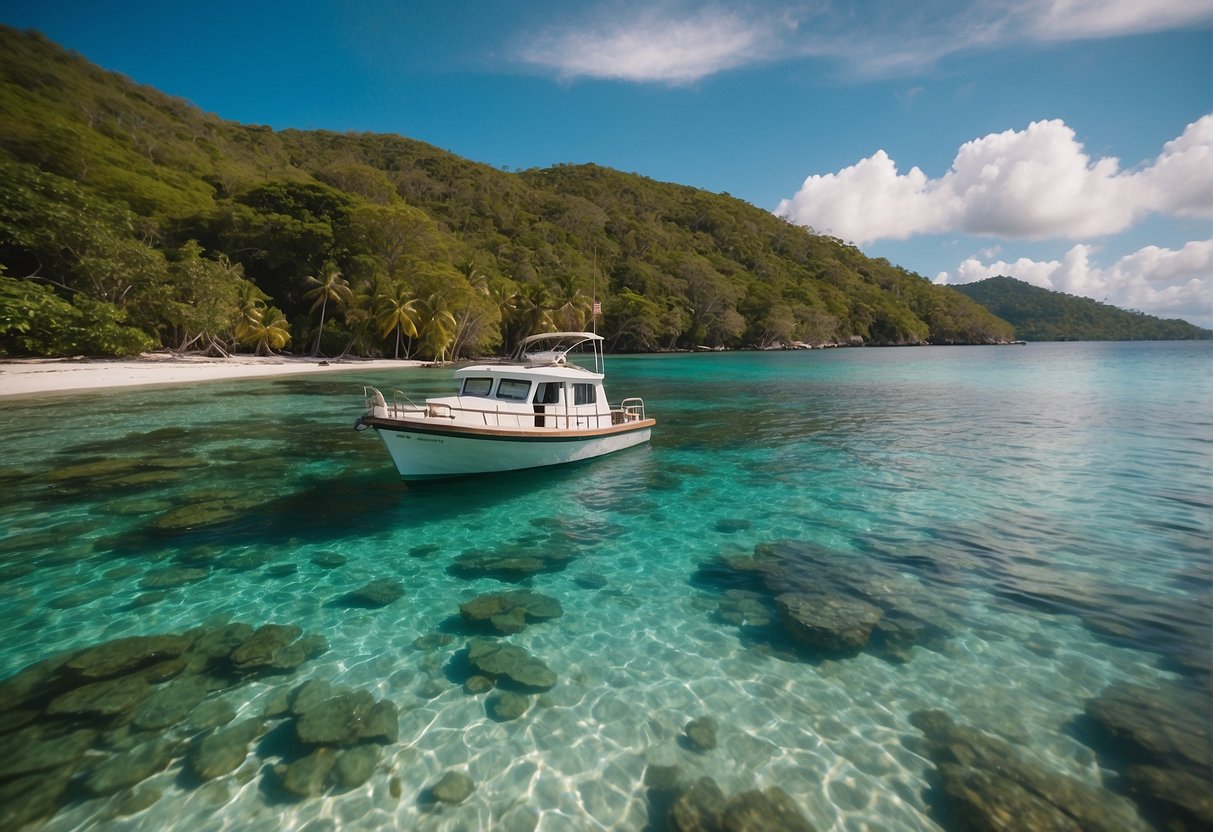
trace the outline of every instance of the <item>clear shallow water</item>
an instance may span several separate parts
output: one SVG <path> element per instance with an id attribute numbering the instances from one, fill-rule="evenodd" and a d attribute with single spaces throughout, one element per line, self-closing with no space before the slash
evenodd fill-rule
<path id="1" fill-rule="evenodd" d="M 171 823 L 204 829 L 358 828 L 643 829 L 652 822 L 642 780 L 649 765 L 678 765 L 686 779 L 710 775 L 726 794 L 779 785 L 818 829 L 937 829 L 922 795 L 930 763 L 912 749 L 909 713 L 931 707 L 1014 742 L 1027 758 L 1092 784 L 1110 778 L 1072 727 L 1086 700 L 1118 681 L 1185 680 L 1210 648 L 1210 475 L 1213 452 L 1213 344 L 1036 344 L 1020 348 L 948 348 L 610 358 L 608 393 L 641 396 L 659 423 L 650 446 L 564 469 L 418 486 L 400 483 L 378 438 L 349 429 L 362 407 L 361 384 L 404 388 L 414 400 L 449 390 L 449 372 L 421 370 L 95 393 L 0 403 L 0 620 L 0 679 L 48 655 L 127 635 L 179 632 L 212 620 L 291 623 L 327 638 L 331 649 L 287 678 L 267 677 L 224 695 L 241 714 L 258 714 L 274 689 L 313 677 L 371 690 L 401 707 L 400 733 L 367 786 L 298 803 L 273 799 L 258 768 L 193 789 L 172 767 L 154 778 L 163 796 L 144 812 L 114 820 L 109 799 L 76 801 L 47 821 L 47 828 L 160 829 Z M 817 656 L 728 615 L 728 590 L 746 586 L 745 578 L 710 563 L 774 549 L 792 572 L 883 580 L 936 627 L 933 637 L 892 656 L 873 649 L 843 658 Z M 515 586 L 487 577 L 463 579 L 447 569 L 462 552 L 507 549 L 572 554 L 566 569 L 534 576 L 525 586 L 561 601 L 565 615 L 510 636 L 558 673 L 559 683 L 518 720 L 498 722 L 486 716 L 485 697 L 465 694 L 450 661 L 466 640 L 456 624 L 460 602 Z M 468 771 L 478 788 L 463 805 L 435 808 L 417 798 L 451 768 Z M 406 596 L 383 609 L 350 608 L 335 599 L 380 577 L 400 580 Z M 719 721 L 720 749 L 698 754 L 686 746 L 682 727 L 703 714 Z M 174 511 L 216 500 L 237 508 L 201 529 L 176 529 Z M 148 577 L 182 565 L 205 570 L 204 577 L 149 598 Z M 93 478 L 70 466 L 116 458 L 131 466 Z M 457 640 L 437 650 L 417 649 L 414 640 L 444 630 Z M 326 552 L 348 559 L 333 569 L 312 562 Z M 274 578 L 267 568 L 295 563 L 296 573 Z"/>

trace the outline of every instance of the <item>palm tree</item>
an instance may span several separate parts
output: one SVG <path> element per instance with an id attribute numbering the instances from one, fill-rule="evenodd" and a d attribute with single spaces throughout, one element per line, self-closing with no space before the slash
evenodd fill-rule
<path id="1" fill-rule="evenodd" d="M 592 307 L 592 299 L 583 292 L 572 275 L 565 274 L 558 277 L 553 281 L 555 288 L 552 304 L 555 310 L 552 315 L 554 321 L 559 328 L 567 330 L 585 330 Z"/>
<path id="2" fill-rule="evenodd" d="M 291 340 L 289 325 L 281 311 L 272 306 L 261 310 L 257 310 L 254 315 L 239 324 L 236 331 L 237 338 L 242 344 L 256 344 L 256 355 L 267 355 L 288 345 Z"/>
<path id="3" fill-rule="evenodd" d="M 448 310 L 446 300 L 440 293 L 433 293 L 425 299 L 418 302 L 425 318 L 425 323 L 422 329 L 422 338 L 431 349 L 436 360 L 444 363 L 447 350 L 454 338 L 456 327 L 456 321 L 452 313 Z"/>
<path id="4" fill-rule="evenodd" d="M 402 337 L 407 334 L 410 338 L 418 336 L 416 302 L 408 286 L 401 284 L 383 289 L 376 297 L 376 320 L 384 337 L 395 329 L 397 335 L 396 342 L 395 358 L 399 360 Z"/>
<path id="5" fill-rule="evenodd" d="M 305 299 L 315 299 L 309 312 L 315 312 L 319 307 L 320 311 L 319 327 L 312 353 L 313 357 L 318 354 L 327 305 L 330 300 L 340 306 L 352 300 L 352 292 L 347 281 L 342 277 L 341 272 L 329 264 L 322 273 L 324 276 L 321 280 L 309 275 L 305 279 L 306 283 L 314 287 L 304 294 Z"/>
<path id="6" fill-rule="evenodd" d="M 524 284 L 511 300 L 512 306 L 507 335 L 507 344 L 515 344 L 525 337 L 539 332 L 551 330 L 554 324 L 550 295 L 546 286 L 539 282 Z"/>
<path id="7" fill-rule="evenodd" d="M 351 336 L 340 357 L 344 357 L 352 352 L 359 355 L 369 355 L 374 348 L 373 343 L 373 336 L 375 329 L 374 293 L 370 283 L 365 281 L 353 290 L 351 299 L 347 304 L 344 311 L 344 322 Z"/>

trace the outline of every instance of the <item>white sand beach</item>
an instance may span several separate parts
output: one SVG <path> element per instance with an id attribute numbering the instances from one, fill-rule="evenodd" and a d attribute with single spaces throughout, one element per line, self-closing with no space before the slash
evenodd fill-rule
<path id="1" fill-rule="evenodd" d="M 382 370 L 421 366 L 426 362 L 399 360 L 330 359 L 303 357 L 271 356 L 265 357 L 241 355 L 224 358 L 147 353 L 137 359 L 117 360 L 95 359 L 12 359 L 0 361 L 0 397 L 47 394 L 103 388 L 186 383 L 303 374 L 360 369 Z"/>

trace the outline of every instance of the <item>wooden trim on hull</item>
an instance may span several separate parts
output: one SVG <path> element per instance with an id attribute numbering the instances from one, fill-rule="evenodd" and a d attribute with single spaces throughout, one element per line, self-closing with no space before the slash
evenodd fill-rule
<path id="1" fill-rule="evenodd" d="M 483 440 L 528 442 L 532 443 L 575 442 L 602 437 L 628 433 L 639 430 L 650 429 L 656 424 L 656 420 L 651 418 L 603 428 L 571 430 L 535 429 L 514 429 L 489 427 L 431 424 L 429 418 L 425 421 L 418 420 L 387 419 L 371 416 L 363 416 L 361 423 L 379 430 Z"/>

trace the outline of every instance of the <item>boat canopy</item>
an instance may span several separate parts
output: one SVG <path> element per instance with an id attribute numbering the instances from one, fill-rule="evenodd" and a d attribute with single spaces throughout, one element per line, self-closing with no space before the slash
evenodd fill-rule
<path id="1" fill-rule="evenodd" d="M 521 341 L 513 360 L 534 364 L 553 364 L 562 365 L 568 362 L 567 355 L 582 344 L 591 343 L 594 366 L 593 371 L 601 374 L 604 370 L 602 351 L 603 336 L 590 332 L 552 332 L 528 336 Z"/>

